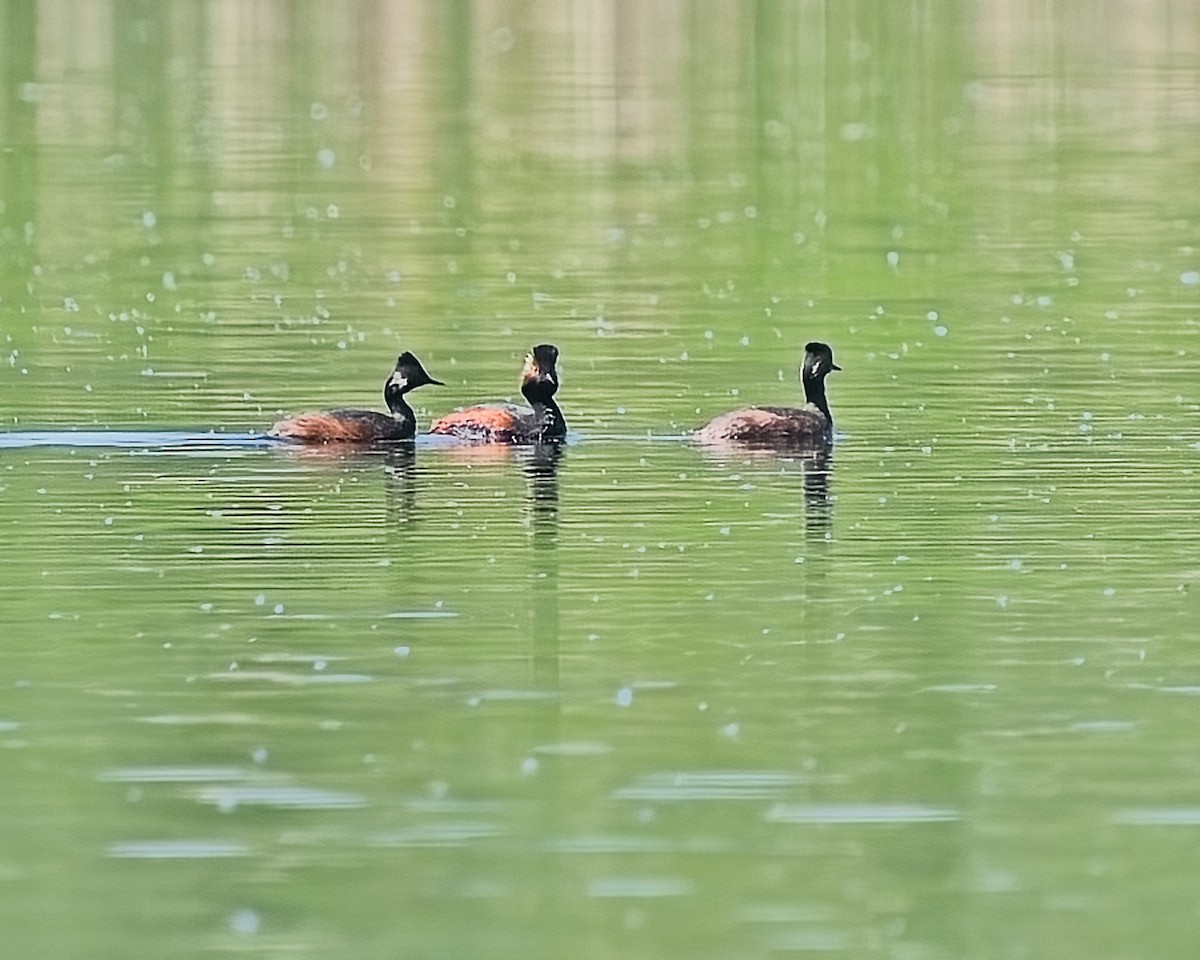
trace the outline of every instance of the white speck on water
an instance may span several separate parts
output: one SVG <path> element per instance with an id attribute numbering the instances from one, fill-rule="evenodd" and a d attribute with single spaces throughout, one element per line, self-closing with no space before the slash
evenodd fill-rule
<path id="1" fill-rule="evenodd" d="M 944 337 L 948 335 L 948 328 L 944 325 L 939 324 L 932 329 L 936 337 Z"/>
<path id="2" fill-rule="evenodd" d="M 741 346 L 750 346 L 750 340 L 749 336 L 743 336 L 740 341 Z"/>
<path id="3" fill-rule="evenodd" d="M 273 611 L 276 615 L 280 615 L 284 613 L 284 605 L 281 603 L 274 605 Z"/>
<path id="4" fill-rule="evenodd" d="M 842 125 L 839 132 L 842 139 L 847 142 L 856 142 L 864 139 L 867 131 L 866 124 L 859 122 L 851 122 Z"/>
<path id="5" fill-rule="evenodd" d="M 740 725 L 736 722 L 732 722 L 720 728 L 721 735 L 729 739 L 737 739 L 740 733 Z"/>
<path id="6" fill-rule="evenodd" d="M 326 210 L 326 214 L 329 219 L 336 219 L 340 218 L 340 207 L 335 204 L 329 204 Z"/>
<path id="7" fill-rule="evenodd" d="M 142 215 L 142 222 L 144 227 L 149 228 L 155 227 L 157 223 L 157 217 L 153 211 L 145 211 Z"/>
<path id="8" fill-rule="evenodd" d="M 334 149 L 327 147 L 323 147 L 317 151 L 317 161 L 319 166 L 324 169 L 330 169 L 336 164 L 336 155 Z"/>
<path id="9" fill-rule="evenodd" d="M 314 121 L 322 121 L 328 118 L 329 113 L 328 108 L 323 102 L 315 101 L 310 106 L 310 118 Z"/>
<path id="10" fill-rule="evenodd" d="M 410 656 L 411 652 L 411 648 L 405 644 L 394 647 L 393 652 L 397 657 L 406 658 Z"/>
<path id="11" fill-rule="evenodd" d="M 1016 571 L 1020 571 L 1023 567 L 1023 562 L 1019 559 L 1011 559 L 1008 565 L 1010 570 Z"/>
<path id="12" fill-rule="evenodd" d="M 108 526 L 112 525 L 114 521 L 114 517 L 106 517 L 104 520 L 104 525 Z"/>
<path id="13" fill-rule="evenodd" d="M 536 775 L 539 771 L 540 765 L 539 760 L 535 757 L 527 757 L 522 760 L 520 768 L 522 775 L 527 776 L 531 776 Z"/>
<path id="14" fill-rule="evenodd" d="M 66 297 L 63 302 L 64 308 L 69 312 L 79 312 L 79 305 L 75 298 L 71 297 Z"/>
<path id="15" fill-rule="evenodd" d="M 617 706 L 622 707 L 629 707 L 633 701 L 633 692 L 632 688 L 628 686 L 624 686 L 619 689 L 616 694 L 614 700 Z"/>
<path id="16" fill-rule="evenodd" d="M 714 335 L 713 330 L 709 329 L 704 332 L 704 338 L 710 341 L 714 339 Z"/>
<path id="17" fill-rule="evenodd" d="M 897 251 L 888 251 L 886 255 L 886 259 L 888 266 L 895 270 L 898 267 L 900 256 Z"/>
<path id="18" fill-rule="evenodd" d="M 1196 271 L 1186 271 L 1180 275 L 1180 281 L 1185 285 L 1195 285 L 1200 284 L 1200 272 Z"/>
<path id="19" fill-rule="evenodd" d="M 1103 595 L 1107 597 L 1113 597 L 1116 593 L 1116 589 L 1112 587 L 1108 587 L 1103 590 Z"/>
<path id="20" fill-rule="evenodd" d="M 265 605 L 266 601 L 265 595 L 260 593 L 260 594 L 256 596 L 254 601 L 256 606 L 261 606 Z"/>
<path id="21" fill-rule="evenodd" d="M 265 747 L 260 746 L 255 748 L 251 754 L 252 761 L 257 764 L 263 764 L 269 759 L 269 750 Z"/>
<path id="22" fill-rule="evenodd" d="M 250 909 L 242 909 L 235 912 L 229 919 L 229 929 L 234 933 L 241 935 L 250 935 L 257 934 L 261 927 L 261 920 L 258 913 Z"/>

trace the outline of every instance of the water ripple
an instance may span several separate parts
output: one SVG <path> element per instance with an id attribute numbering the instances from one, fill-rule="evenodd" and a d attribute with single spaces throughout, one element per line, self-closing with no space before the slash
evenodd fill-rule
<path id="1" fill-rule="evenodd" d="M 587 886 L 587 896 L 595 898 L 656 898 L 685 896 L 691 894 L 696 886 L 692 881 L 677 877 L 608 877 L 591 880 Z"/>
<path id="2" fill-rule="evenodd" d="M 396 831 L 377 835 L 371 841 L 375 846 L 408 848 L 461 847 L 472 841 L 494 837 L 503 833 L 497 825 L 481 821 L 453 822 L 422 824 Z"/>
<path id="3" fill-rule="evenodd" d="M 197 791 L 196 798 L 202 803 L 213 805 L 226 813 L 243 806 L 252 806 L 282 809 L 354 809 L 366 806 L 366 798 L 361 795 L 294 786 L 247 786 L 243 787 L 209 787 Z"/>
<path id="4" fill-rule="evenodd" d="M 235 767 L 171 766 L 169 767 L 138 767 L 114 768 L 103 772 L 96 778 L 102 782 L 154 783 L 184 783 L 241 781 L 246 779 L 247 775 L 246 771 Z"/>
<path id="5" fill-rule="evenodd" d="M 763 819 L 776 823 L 851 824 L 888 823 L 920 823 L 956 821 L 961 819 L 961 813 L 955 809 L 911 804 L 777 804 L 766 812 Z"/>
<path id="6" fill-rule="evenodd" d="M 1118 811 L 1113 817 L 1114 822 L 1121 824 L 1145 826 L 1200 826 L 1200 807 L 1177 807 L 1175 808 L 1134 808 Z"/>
<path id="7" fill-rule="evenodd" d="M 641 778 L 633 785 L 615 790 L 613 794 L 615 799 L 650 801 L 744 800 L 759 800 L 774 798 L 785 788 L 802 783 L 811 783 L 812 779 L 778 771 L 698 771 L 694 772 L 672 772 L 651 774 Z"/>
<path id="8" fill-rule="evenodd" d="M 200 859 L 242 857 L 249 854 L 249 848 L 239 843 L 207 840 L 142 840 L 112 843 L 108 848 L 107 855 L 114 858 L 159 860 L 166 859 Z"/>

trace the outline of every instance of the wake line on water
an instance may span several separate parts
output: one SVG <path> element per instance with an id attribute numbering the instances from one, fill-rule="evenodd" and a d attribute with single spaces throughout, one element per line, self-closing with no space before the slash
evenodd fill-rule
<path id="1" fill-rule="evenodd" d="M 215 449 L 276 446 L 278 442 L 264 435 L 251 433 L 235 433 L 163 431 L 76 430 L 59 431 L 26 431 L 0 432 L 0 449 L 17 449 L 41 447 L 63 447 L 157 449 L 179 447 L 210 450 Z"/>

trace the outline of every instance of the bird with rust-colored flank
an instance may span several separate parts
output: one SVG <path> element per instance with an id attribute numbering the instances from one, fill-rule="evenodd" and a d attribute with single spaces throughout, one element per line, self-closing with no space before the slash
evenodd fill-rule
<path id="1" fill-rule="evenodd" d="M 410 391 L 428 384 L 443 385 L 428 374 L 414 355 L 406 351 L 399 356 L 394 369 L 385 382 L 382 392 L 390 414 L 358 409 L 337 409 L 329 411 L 304 413 L 278 421 L 268 431 L 269 437 L 307 444 L 328 444 L 333 443 L 366 444 L 412 440 L 416 431 L 416 417 L 404 396 Z"/>
<path id="2" fill-rule="evenodd" d="M 521 377 L 521 393 L 531 406 L 528 410 L 508 405 L 471 407 L 443 416 L 433 423 L 429 432 L 436 435 L 447 435 L 478 443 L 522 444 L 561 440 L 566 434 L 566 422 L 554 398 L 558 388 L 558 374 L 556 368 L 558 348 L 550 344 L 540 344 L 533 347 L 527 355 Z"/>
<path id="3" fill-rule="evenodd" d="M 720 415 L 692 434 L 697 442 L 708 444 L 741 443 L 766 447 L 781 447 L 814 446 L 829 443 L 833 435 L 833 420 L 825 395 L 825 378 L 829 372 L 842 369 L 834 363 L 832 350 L 828 344 L 814 341 L 807 344 L 800 371 L 800 378 L 804 388 L 807 402 L 804 407 L 748 407 Z"/>

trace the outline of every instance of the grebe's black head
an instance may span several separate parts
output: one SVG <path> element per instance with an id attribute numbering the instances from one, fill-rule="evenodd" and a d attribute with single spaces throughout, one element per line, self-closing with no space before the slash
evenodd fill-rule
<path id="1" fill-rule="evenodd" d="M 842 370 L 833 360 L 832 348 L 824 342 L 814 341 L 806 344 L 805 349 L 806 353 L 801 366 L 801 379 L 804 381 L 822 379 L 831 371 L 838 371 Z"/>
<path id="2" fill-rule="evenodd" d="M 531 402 L 539 401 L 544 402 L 553 397 L 558 388 L 558 377 L 556 366 L 558 355 L 558 348 L 551 344 L 540 344 L 533 347 L 526 357 L 524 368 L 522 372 L 521 391 L 525 398 Z"/>
<path id="3" fill-rule="evenodd" d="M 410 352 L 406 351 L 398 357 L 395 368 L 384 384 L 383 394 L 389 409 L 393 409 L 397 403 L 402 402 L 401 398 L 409 391 L 425 385 L 445 385 L 440 381 L 432 378 L 425 370 L 417 358 Z"/>
<path id="4" fill-rule="evenodd" d="M 398 357 L 395 368 L 388 380 L 388 386 L 404 392 L 426 385 L 445 385 L 440 381 L 436 380 L 428 374 L 419 361 L 411 352 L 406 351 Z"/>

